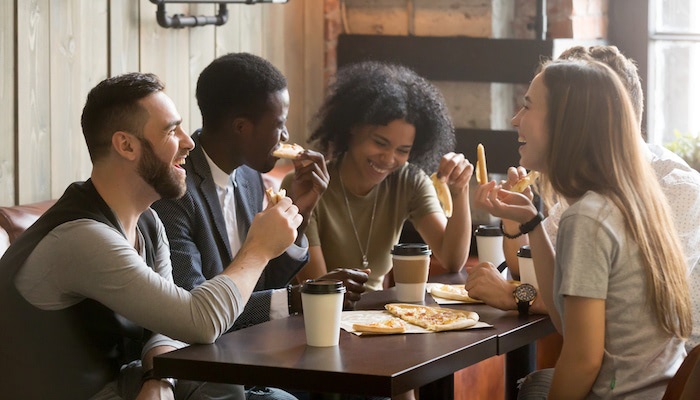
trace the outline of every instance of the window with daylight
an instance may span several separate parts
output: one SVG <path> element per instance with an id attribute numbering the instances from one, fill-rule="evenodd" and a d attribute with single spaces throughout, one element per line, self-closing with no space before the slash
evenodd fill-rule
<path id="1" fill-rule="evenodd" d="M 647 130 L 650 142 L 662 144 L 674 141 L 678 135 L 700 135 L 700 0 L 649 0 L 649 41 L 648 55 L 649 67 L 647 101 Z"/>

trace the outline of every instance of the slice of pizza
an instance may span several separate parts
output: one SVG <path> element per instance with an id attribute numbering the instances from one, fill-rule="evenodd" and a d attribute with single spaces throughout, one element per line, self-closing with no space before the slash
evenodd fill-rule
<path id="1" fill-rule="evenodd" d="M 276 194 L 272 188 L 268 188 L 265 192 L 268 199 L 268 202 L 272 205 L 274 205 L 278 203 L 282 198 L 286 197 L 286 189 L 282 189 L 278 192 Z"/>
<path id="2" fill-rule="evenodd" d="M 475 325 L 479 319 L 478 313 L 445 308 L 438 308 L 412 304 L 392 303 L 384 307 L 393 315 L 411 324 L 433 331 L 444 331 L 465 329 Z"/>
<path id="3" fill-rule="evenodd" d="M 444 182 L 437 177 L 437 173 L 433 173 L 430 178 L 436 191 L 437 196 L 447 218 L 451 218 L 453 211 L 453 204 L 451 195 L 449 187 L 446 182 Z"/>
<path id="4" fill-rule="evenodd" d="M 472 298 L 468 295 L 468 291 L 464 287 L 464 285 L 452 285 L 442 284 L 434 286 L 430 289 L 430 293 L 434 296 L 446 299 L 454 300 L 473 303 L 481 303 L 481 301 Z"/>
<path id="5" fill-rule="evenodd" d="M 535 171 L 530 171 L 528 174 L 521 178 L 511 187 L 510 191 L 521 193 L 529 186 L 535 183 L 535 182 L 539 176 L 539 172 Z"/>
<path id="6" fill-rule="evenodd" d="M 300 154 L 304 152 L 304 148 L 296 143 L 292 144 L 286 143 L 281 143 L 279 147 L 273 151 L 272 155 L 275 157 L 289 159 L 296 159 Z"/>
<path id="7" fill-rule="evenodd" d="M 391 318 L 386 320 L 364 324 L 360 323 L 356 323 L 352 325 L 353 330 L 360 332 L 381 333 L 389 334 L 396 333 L 402 333 L 406 331 L 406 324 L 399 318 Z"/>

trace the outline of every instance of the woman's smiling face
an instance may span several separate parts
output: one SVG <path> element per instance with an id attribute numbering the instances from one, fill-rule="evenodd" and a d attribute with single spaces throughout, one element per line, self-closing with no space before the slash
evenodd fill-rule
<path id="1" fill-rule="evenodd" d="M 355 129 L 344 162 L 351 163 L 353 168 L 363 181 L 373 186 L 379 183 L 391 173 L 407 162 L 415 137 L 415 127 L 402 119 L 392 121 L 386 125 L 365 125 Z"/>
<path id="2" fill-rule="evenodd" d="M 520 159 L 520 165 L 528 169 L 540 171 L 545 171 L 546 163 L 546 156 L 550 137 L 547 124 L 548 110 L 547 104 L 548 94 L 547 88 L 544 84 L 543 76 L 540 72 L 532 81 L 524 99 L 524 103 L 522 107 L 512 119 L 512 125 L 518 129 L 518 139 L 521 144 L 519 149 Z"/>

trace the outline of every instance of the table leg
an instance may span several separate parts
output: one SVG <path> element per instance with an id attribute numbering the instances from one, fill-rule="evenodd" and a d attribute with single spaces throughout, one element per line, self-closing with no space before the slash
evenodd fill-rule
<path id="1" fill-rule="evenodd" d="M 516 400 L 518 393 L 517 381 L 526 376 L 531 372 L 535 371 L 536 367 L 536 345 L 534 342 L 506 353 L 505 382 L 506 386 L 505 390 L 506 400 Z"/>
<path id="2" fill-rule="evenodd" d="M 454 399 L 454 375 L 449 375 L 423 386 L 419 390 L 419 395 L 420 399 L 439 399 L 450 400 Z"/>

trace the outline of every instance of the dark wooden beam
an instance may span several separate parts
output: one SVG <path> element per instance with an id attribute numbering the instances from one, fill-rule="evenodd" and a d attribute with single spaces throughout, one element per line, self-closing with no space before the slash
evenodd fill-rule
<path id="1" fill-rule="evenodd" d="M 506 39 L 471 38 L 467 37 L 426 37 L 406 36 L 354 35 L 341 34 L 338 40 L 337 59 L 338 67 L 352 63 L 369 60 L 391 62 L 408 66 L 424 77 L 431 80 L 516 83 L 529 83 L 541 61 L 542 57 L 551 58 L 553 46 L 553 40 Z"/>
<path id="2" fill-rule="evenodd" d="M 505 174 L 510 166 L 518 166 L 520 158 L 518 151 L 517 131 L 493 130 L 467 129 L 457 129 L 455 133 L 457 141 L 456 151 L 463 153 L 474 165 L 477 159 L 476 150 L 478 143 L 484 144 L 489 173 L 498 173 Z"/>

